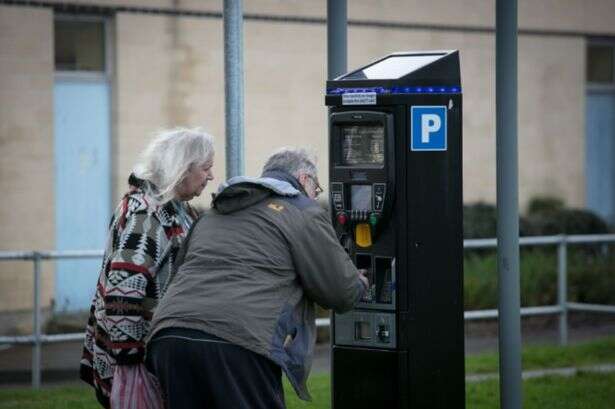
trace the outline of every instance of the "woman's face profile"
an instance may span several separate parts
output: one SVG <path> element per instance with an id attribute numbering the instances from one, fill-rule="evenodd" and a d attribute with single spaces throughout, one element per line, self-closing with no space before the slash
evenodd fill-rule
<path id="1" fill-rule="evenodd" d="M 213 170 L 213 159 L 200 165 L 191 165 L 183 179 L 176 189 L 177 196 L 180 200 L 187 201 L 195 197 L 200 195 L 206 186 L 208 181 L 214 179 Z"/>

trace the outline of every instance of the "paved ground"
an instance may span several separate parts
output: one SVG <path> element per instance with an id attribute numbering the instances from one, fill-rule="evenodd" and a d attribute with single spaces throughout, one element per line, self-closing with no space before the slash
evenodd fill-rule
<path id="1" fill-rule="evenodd" d="M 43 382 L 72 381 L 78 379 L 78 368 L 82 342 L 66 342 L 68 343 L 50 344 L 44 345 L 42 351 Z M 0 346 L 0 386 L 30 383 L 31 347 L 26 345 Z M 615 336 L 615 316 L 576 314 L 570 317 L 569 330 L 569 336 L 570 342 L 578 342 L 604 336 Z M 497 350 L 498 343 L 497 336 L 497 324 L 493 322 L 473 322 L 466 323 L 465 330 L 466 337 L 465 348 L 467 354 L 472 354 Z M 543 318 L 534 318 L 524 320 L 522 331 L 524 344 L 535 344 L 556 343 L 558 339 L 557 317 Z M 330 371 L 329 348 L 328 343 L 317 344 L 313 368 L 314 373 Z"/>
<path id="2" fill-rule="evenodd" d="M 615 315 L 579 313 L 571 313 L 568 320 L 569 342 L 576 343 L 607 336 L 615 336 Z M 466 321 L 465 328 L 465 346 L 466 354 L 473 354 L 498 350 L 498 328 L 496 322 L 476 321 L 470 322 Z M 559 319 L 556 315 L 546 317 L 536 317 L 524 318 L 522 324 L 522 337 L 524 345 L 541 344 L 557 344 L 559 340 Z"/>

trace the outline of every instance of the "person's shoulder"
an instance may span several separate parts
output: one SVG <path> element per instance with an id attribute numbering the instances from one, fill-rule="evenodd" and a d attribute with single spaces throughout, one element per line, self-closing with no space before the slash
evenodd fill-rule
<path id="1" fill-rule="evenodd" d="M 287 203 L 300 211 L 304 211 L 310 213 L 316 211 L 321 208 L 318 202 L 302 194 L 294 196 L 277 196 L 276 199 Z"/>
<path id="2" fill-rule="evenodd" d="M 327 222 L 329 219 L 328 212 L 319 202 L 304 195 L 299 195 L 292 197 L 279 197 L 278 200 L 287 204 L 289 208 L 294 209 L 290 213 L 296 216 L 300 215 L 297 220 L 303 220 L 303 223 L 313 224 L 317 218 Z"/>
<path id="3" fill-rule="evenodd" d="M 133 214 L 142 213 L 151 213 L 155 211 L 157 207 L 153 198 L 149 197 L 143 190 L 139 189 L 132 189 L 125 194 L 123 201 L 125 204 L 126 211 Z"/>
<path id="4" fill-rule="evenodd" d="M 116 217 L 120 220 L 128 220 L 134 218 L 153 218 L 159 221 L 161 217 L 161 208 L 165 206 L 159 206 L 156 202 L 156 200 L 140 189 L 130 189 L 124 196 L 120 202 L 115 212 Z"/>

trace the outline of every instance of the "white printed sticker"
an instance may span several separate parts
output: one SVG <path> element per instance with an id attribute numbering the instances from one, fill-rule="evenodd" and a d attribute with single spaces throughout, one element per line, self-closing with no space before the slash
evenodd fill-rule
<path id="1" fill-rule="evenodd" d="M 366 92 L 364 93 L 346 93 L 342 95 L 342 105 L 376 105 L 376 92 Z"/>

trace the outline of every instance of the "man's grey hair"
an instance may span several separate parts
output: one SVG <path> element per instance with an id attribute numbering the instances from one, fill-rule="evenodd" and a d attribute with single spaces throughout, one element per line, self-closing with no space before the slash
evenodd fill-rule
<path id="1" fill-rule="evenodd" d="M 175 190 L 192 166 L 201 166 L 207 163 L 213 163 L 214 152 L 213 137 L 198 128 L 191 129 L 181 128 L 162 131 L 156 134 L 153 139 L 141 154 L 140 158 L 133 171 L 134 175 L 148 182 L 145 187 L 146 193 L 154 198 L 159 204 L 163 204 L 175 198 Z"/>
<path id="2" fill-rule="evenodd" d="M 270 171 L 283 171 L 288 173 L 297 178 L 303 173 L 316 177 L 317 175 L 317 170 L 316 165 L 317 159 L 315 154 L 311 153 L 304 149 L 300 148 L 285 147 L 274 152 L 267 160 L 263 168 L 263 173 Z"/>

